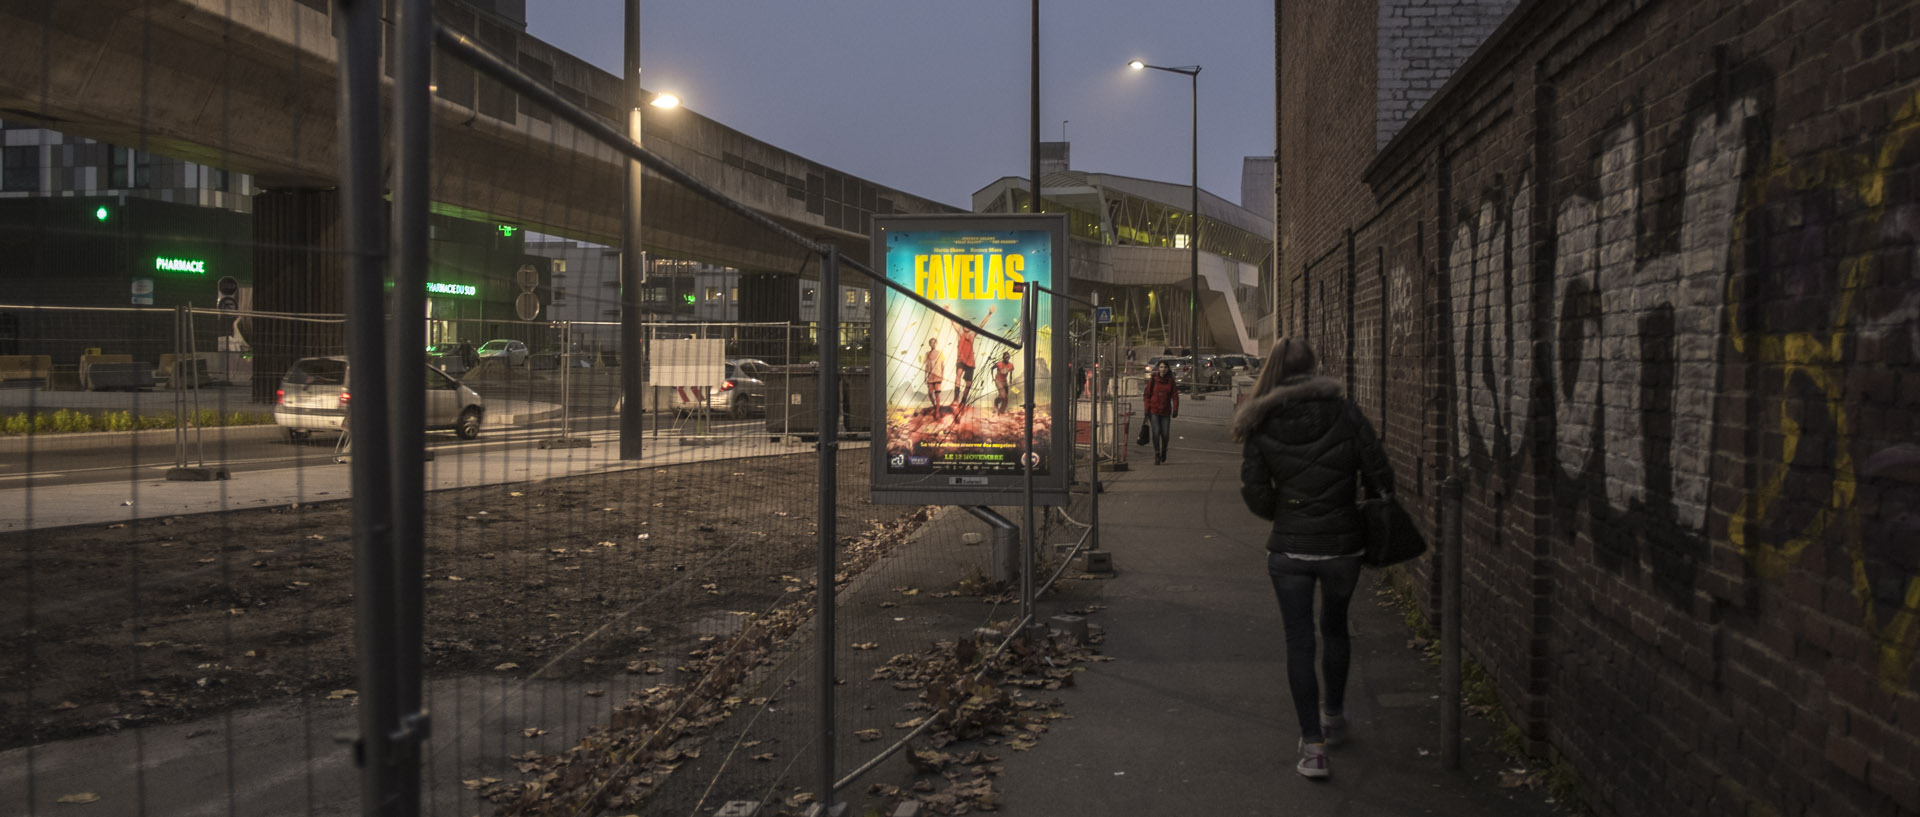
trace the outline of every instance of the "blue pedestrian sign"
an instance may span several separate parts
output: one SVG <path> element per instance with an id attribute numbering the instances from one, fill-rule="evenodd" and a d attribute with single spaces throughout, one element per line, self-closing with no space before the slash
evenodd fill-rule
<path id="1" fill-rule="evenodd" d="M 1097 324 L 1109 324 L 1113 322 L 1113 308 L 1110 306 L 1098 306 L 1094 308 L 1095 314 L 1095 320 Z"/>

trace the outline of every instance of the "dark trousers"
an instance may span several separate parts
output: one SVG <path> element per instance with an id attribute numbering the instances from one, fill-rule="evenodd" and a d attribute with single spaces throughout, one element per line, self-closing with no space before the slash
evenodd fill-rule
<path id="1" fill-rule="evenodd" d="M 1146 414 L 1146 421 L 1157 459 L 1164 460 L 1167 452 L 1169 433 L 1169 415 L 1151 414 Z"/>
<path id="2" fill-rule="evenodd" d="M 1313 603 L 1317 581 L 1322 602 L 1318 634 L 1324 645 L 1324 658 L 1319 669 L 1325 680 L 1324 708 L 1335 713 L 1344 713 L 1344 695 L 1351 658 L 1351 643 L 1348 627 L 1348 612 L 1362 566 L 1358 555 L 1324 560 L 1304 560 L 1269 551 L 1268 571 L 1282 611 L 1285 632 L 1288 682 L 1303 740 L 1310 743 L 1324 739 L 1318 717 L 1323 695 L 1314 665 L 1317 651 Z"/>

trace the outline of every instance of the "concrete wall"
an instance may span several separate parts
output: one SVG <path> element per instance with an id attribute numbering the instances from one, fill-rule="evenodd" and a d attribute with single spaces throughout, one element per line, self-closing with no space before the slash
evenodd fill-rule
<path id="1" fill-rule="evenodd" d="M 1319 93 L 1295 72 L 1298 53 L 1343 54 L 1378 42 L 1369 26 L 1352 27 L 1375 3 L 1285 4 L 1282 51 L 1284 306 L 1290 332 L 1309 336 L 1384 431 L 1406 498 L 1429 523 L 1438 515 L 1437 473 L 1465 478 L 1465 638 L 1529 738 L 1571 760 L 1601 814 L 1920 815 L 1920 549 L 1920 201 L 1920 63 L 1912 4 L 1845 0 L 1527 0 L 1379 152 L 1357 162 L 1352 143 L 1380 122 L 1356 122 L 1327 95 L 1366 87 L 1390 66 L 1318 63 Z M 1437 602 L 1431 558 L 1414 569 L 1429 602 Z"/>

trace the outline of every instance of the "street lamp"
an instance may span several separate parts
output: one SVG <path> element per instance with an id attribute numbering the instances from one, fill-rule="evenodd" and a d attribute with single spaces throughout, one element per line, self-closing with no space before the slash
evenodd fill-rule
<path id="1" fill-rule="evenodd" d="M 1191 392 L 1195 399 L 1200 399 L 1197 383 L 1198 371 L 1198 330 L 1201 313 L 1199 294 L 1199 255 L 1198 244 L 1200 225 L 1200 216 L 1198 208 L 1197 147 L 1197 78 L 1203 67 L 1197 65 L 1170 67 L 1154 65 L 1135 59 L 1127 64 L 1134 70 L 1150 69 L 1185 75 L 1190 79 L 1192 91 L 1192 135 L 1191 150 L 1190 219 L 1188 241 L 1190 253 L 1190 278 L 1191 294 L 1189 332 L 1190 353 L 1194 359 L 1192 376 L 1195 380 Z"/>
<path id="2" fill-rule="evenodd" d="M 642 311 L 644 260 L 641 248 L 643 165 L 631 158 L 627 163 L 625 184 L 626 202 L 620 275 L 621 291 L 621 341 L 620 345 L 622 406 L 619 419 L 619 455 L 622 460 L 638 460 L 642 455 L 644 409 L 642 369 L 644 318 Z M 671 108 L 679 105 L 679 99 L 671 94 L 649 94 L 640 86 L 640 60 L 641 32 L 639 0 L 628 0 L 625 6 L 623 83 L 626 96 L 630 101 L 629 136 L 636 145 L 642 145 L 642 108 L 648 105 L 659 108 Z"/>

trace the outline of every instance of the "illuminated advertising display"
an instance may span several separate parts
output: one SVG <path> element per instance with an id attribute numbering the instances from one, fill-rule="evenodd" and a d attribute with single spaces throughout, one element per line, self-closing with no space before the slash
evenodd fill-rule
<path id="1" fill-rule="evenodd" d="M 1063 215 L 876 216 L 874 270 L 981 329 L 1019 342 L 1024 315 L 1032 314 L 1034 345 L 1031 372 L 1023 350 L 996 342 L 877 282 L 873 298 L 885 307 L 873 325 L 873 401 L 877 413 L 872 467 L 875 503 L 1008 505 L 1022 503 L 1027 482 L 1025 462 L 1032 463 L 1035 501 L 1042 504 L 1064 504 L 1072 465 L 1070 432 L 1057 433 L 1067 401 L 1067 378 L 1050 375 L 1065 359 L 1065 302 L 1022 285 L 1035 284 L 1059 291 L 1066 286 L 1066 221 Z M 1032 454 L 1027 460 L 1027 389 L 1033 389 Z"/>

